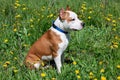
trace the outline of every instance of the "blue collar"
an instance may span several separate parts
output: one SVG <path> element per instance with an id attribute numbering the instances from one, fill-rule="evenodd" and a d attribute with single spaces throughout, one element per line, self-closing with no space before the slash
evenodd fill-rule
<path id="1" fill-rule="evenodd" d="M 54 20 L 53 22 L 53 28 L 54 28 L 59 31 L 65 34 L 67 34 L 69 33 L 61 29 L 54 24 Z"/>

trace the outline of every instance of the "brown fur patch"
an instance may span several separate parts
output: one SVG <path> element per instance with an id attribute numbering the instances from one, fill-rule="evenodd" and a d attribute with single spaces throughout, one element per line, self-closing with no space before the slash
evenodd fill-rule
<path id="1" fill-rule="evenodd" d="M 72 22 L 72 18 L 68 16 L 70 15 L 69 12 L 65 11 L 63 16 L 60 18 L 63 20 L 67 20 L 68 24 L 71 20 Z"/>
<path id="2" fill-rule="evenodd" d="M 57 56 L 57 52 L 59 48 L 58 45 L 58 44 L 62 42 L 62 40 L 61 40 L 59 35 L 58 35 L 54 32 L 50 30 L 48 30 L 45 34 L 34 43 L 31 47 L 26 57 L 25 62 L 26 66 L 30 67 L 30 68 L 33 68 L 33 66 L 31 67 L 31 65 L 33 65 L 35 63 L 40 62 L 40 61 L 42 57 L 42 56 L 46 56 L 53 55 L 51 56 L 56 57 Z"/>

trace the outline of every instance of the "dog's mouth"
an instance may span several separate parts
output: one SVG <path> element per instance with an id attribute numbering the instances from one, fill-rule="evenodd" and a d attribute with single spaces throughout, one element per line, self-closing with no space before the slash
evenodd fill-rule
<path id="1" fill-rule="evenodd" d="M 74 31 L 78 31 L 78 29 L 71 29 Z"/>

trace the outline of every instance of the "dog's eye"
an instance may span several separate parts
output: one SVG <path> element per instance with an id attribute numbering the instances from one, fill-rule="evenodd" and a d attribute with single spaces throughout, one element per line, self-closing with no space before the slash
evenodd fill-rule
<path id="1" fill-rule="evenodd" d="M 71 19 L 71 21 L 75 21 L 75 19 Z"/>

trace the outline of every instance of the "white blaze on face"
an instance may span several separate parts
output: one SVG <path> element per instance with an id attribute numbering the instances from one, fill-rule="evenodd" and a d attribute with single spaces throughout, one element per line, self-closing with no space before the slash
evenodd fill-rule
<path id="1" fill-rule="evenodd" d="M 69 27 L 69 29 L 74 30 L 79 30 L 83 28 L 82 23 L 84 23 L 80 20 L 78 18 L 77 14 L 71 11 L 67 11 L 69 14 L 70 19 L 71 17 L 71 22 L 70 20 L 67 24 Z"/>

